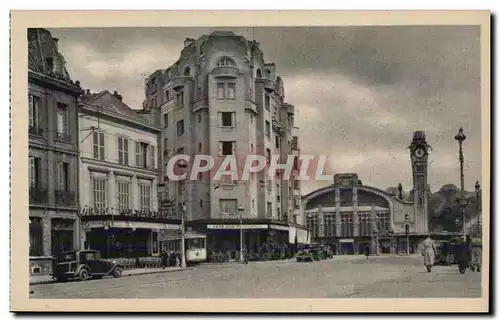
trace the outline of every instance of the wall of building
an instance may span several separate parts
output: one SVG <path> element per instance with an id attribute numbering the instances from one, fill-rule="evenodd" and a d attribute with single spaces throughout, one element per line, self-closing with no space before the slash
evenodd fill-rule
<path id="1" fill-rule="evenodd" d="M 137 141 L 144 142 L 155 147 L 155 155 L 158 156 L 157 142 L 158 144 L 156 133 L 140 129 L 131 125 L 126 125 L 121 122 L 110 120 L 100 116 L 99 121 L 99 131 L 104 133 L 104 138 L 105 156 L 103 161 L 94 159 L 93 154 L 93 135 L 91 134 L 80 143 L 80 153 L 81 157 L 80 162 L 80 200 L 82 206 L 93 206 L 93 196 L 92 177 L 107 177 L 108 181 L 107 200 L 108 206 L 114 210 L 118 209 L 118 194 L 117 181 L 125 181 L 131 183 L 130 191 L 131 209 L 139 209 L 140 201 L 139 183 L 145 183 L 151 185 L 151 210 L 158 210 L 158 171 L 153 170 L 158 168 L 158 157 L 155 158 L 155 164 L 154 168 L 146 169 L 136 166 L 135 161 L 135 146 L 133 141 Z M 92 126 L 97 127 L 97 117 L 82 114 L 80 117 L 80 132 L 83 138 L 89 134 Z M 128 153 L 128 165 L 122 165 L 118 163 L 118 137 L 129 139 Z"/>

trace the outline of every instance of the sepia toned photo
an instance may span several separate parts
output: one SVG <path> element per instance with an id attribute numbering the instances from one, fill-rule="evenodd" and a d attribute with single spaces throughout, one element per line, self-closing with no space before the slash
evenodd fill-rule
<path id="1" fill-rule="evenodd" d="M 11 283 L 13 311 L 62 311 L 285 312 L 380 312 L 391 311 L 488 312 L 489 295 L 490 134 L 489 13 L 485 11 L 441 12 L 240 12 L 186 13 L 161 11 L 136 13 L 132 18 L 125 12 L 25 12 L 12 12 L 12 138 Z M 198 17 L 197 25 L 187 25 L 183 17 Z"/>

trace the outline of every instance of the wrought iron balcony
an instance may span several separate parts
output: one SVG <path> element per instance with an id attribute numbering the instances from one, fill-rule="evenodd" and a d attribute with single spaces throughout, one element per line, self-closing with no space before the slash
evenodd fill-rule
<path id="1" fill-rule="evenodd" d="M 29 129 L 29 134 L 32 135 L 39 136 L 43 137 L 44 135 L 44 129 L 40 127 L 36 126 L 30 126 Z"/>
<path id="2" fill-rule="evenodd" d="M 48 191 L 45 189 L 33 187 L 30 187 L 29 192 L 29 200 L 30 204 L 46 204 L 48 201 Z"/>
<path id="3" fill-rule="evenodd" d="M 55 201 L 57 205 L 68 206 L 75 206 L 76 204 L 76 193 L 73 191 L 56 190 L 54 191 L 55 197 Z"/>

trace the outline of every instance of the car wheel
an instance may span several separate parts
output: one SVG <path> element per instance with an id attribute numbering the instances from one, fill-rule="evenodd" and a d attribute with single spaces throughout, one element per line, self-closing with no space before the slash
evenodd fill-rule
<path id="1" fill-rule="evenodd" d="M 79 279 L 83 281 L 88 279 L 89 275 L 88 271 L 86 269 L 82 269 L 79 274 Z"/>
<path id="2" fill-rule="evenodd" d="M 121 267 L 116 267 L 114 271 L 113 272 L 113 277 L 118 278 L 122 276 L 123 270 Z"/>

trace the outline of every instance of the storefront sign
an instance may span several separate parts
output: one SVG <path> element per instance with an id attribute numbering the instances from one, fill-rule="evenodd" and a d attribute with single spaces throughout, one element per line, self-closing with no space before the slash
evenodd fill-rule
<path id="1" fill-rule="evenodd" d="M 354 239 L 340 239 L 339 242 L 342 243 L 353 243 L 354 241 Z"/>
<path id="2" fill-rule="evenodd" d="M 289 227 L 287 226 L 271 225 L 269 225 L 269 228 L 275 230 L 289 231 Z"/>
<path id="3" fill-rule="evenodd" d="M 241 225 L 237 224 L 208 224 L 206 229 L 268 229 L 268 225 L 264 224 L 245 224 Z"/>
<path id="4" fill-rule="evenodd" d="M 97 228 L 102 228 L 108 226 L 113 228 L 144 229 L 167 229 L 172 230 L 179 229 L 179 225 L 168 224 L 154 223 L 141 222 L 119 221 L 90 221 L 82 223 L 86 229 Z"/>

